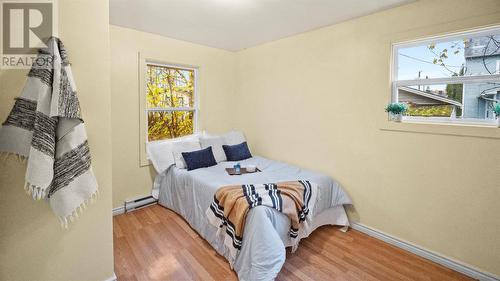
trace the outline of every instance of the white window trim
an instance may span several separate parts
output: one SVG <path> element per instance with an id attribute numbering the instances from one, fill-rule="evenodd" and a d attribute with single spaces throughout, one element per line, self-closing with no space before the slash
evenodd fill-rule
<path id="1" fill-rule="evenodd" d="M 453 33 L 446 35 L 429 37 L 421 39 L 396 43 L 392 43 L 391 76 L 391 98 L 392 102 L 398 102 L 398 87 L 403 86 L 416 86 L 433 85 L 457 83 L 481 83 L 493 80 L 500 80 L 500 74 L 498 70 L 500 67 L 500 61 L 497 61 L 497 73 L 490 75 L 462 76 L 452 77 L 405 80 L 397 80 L 398 76 L 398 49 L 419 46 L 428 43 L 437 43 L 450 41 L 460 39 L 467 35 L 474 34 L 474 36 L 480 36 L 490 34 L 493 32 L 500 32 L 500 26 L 493 27 L 489 27 Z M 424 117 L 404 116 L 402 122 L 438 124 L 456 124 L 484 126 L 496 126 L 495 120 L 461 119 L 454 119 L 443 117 Z"/>
<path id="2" fill-rule="evenodd" d="M 193 134 L 198 132 L 198 87 L 198 79 L 199 73 L 197 67 L 189 67 L 181 65 L 175 64 L 170 64 L 160 63 L 156 61 L 152 60 L 146 60 L 146 67 L 150 65 L 169 68 L 175 68 L 185 70 L 192 70 L 194 73 L 194 93 L 193 91 L 194 98 L 194 102 L 193 107 L 188 107 L 166 108 L 149 108 L 145 107 L 146 117 L 146 143 L 149 143 L 148 136 L 148 127 L 147 116 L 149 112 L 168 112 L 185 111 L 189 111 L 194 112 L 193 121 Z M 144 96 L 145 101 L 146 100 L 147 92 Z M 178 138 L 169 139 L 169 140 L 174 140 Z M 145 77 L 143 79 L 147 79 Z"/>
<path id="3" fill-rule="evenodd" d="M 146 82 L 147 64 L 162 65 L 186 69 L 191 69 L 195 70 L 195 96 L 194 105 L 196 112 L 194 118 L 194 133 L 199 132 L 199 122 L 198 117 L 200 113 L 200 106 L 201 86 L 203 73 L 203 69 L 199 66 L 201 62 L 196 60 L 179 62 L 174 58 L 167 56 L 163 57 L 158 55 L 152 55 L 138 51 L 138 87 L 139 113 L 139 166 L 142 167 L 147 166 L 151 164 L 147 156 L 146 149 L 146 144 L 148 143 L 147 110 L 146 112 L 147 106 L 146 99 L 147 95 L 146 88 Z"/>

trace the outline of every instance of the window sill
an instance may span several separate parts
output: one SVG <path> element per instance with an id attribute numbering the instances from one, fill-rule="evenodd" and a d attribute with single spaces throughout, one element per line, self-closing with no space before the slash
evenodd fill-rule
<path id="1" fill-rule="evenodd" d="M 432 121 L 410 120 L 404 120 L 401 122 L 397 122 L 385 120 L 385 122 L 380 126 L 380 130 L 385 131 L 407 132 L 428 134 L 457 136 L 500 139 L 500 128 L 497 128 L 496 124 L 490 123 L 478 124 L 480 123 L 447 123 Z"/>

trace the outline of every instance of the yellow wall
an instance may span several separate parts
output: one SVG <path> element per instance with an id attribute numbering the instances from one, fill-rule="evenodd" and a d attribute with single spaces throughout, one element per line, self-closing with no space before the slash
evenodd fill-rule
<path id="1" fill-rule="evenodd" d="M 366 225 L 493 273 L 500 274 L 500 129 L 455 127 L 434 125 L 389 125 L 383 109 L 390 97 L 390 43 L 491 24 L 500 24 L 500 0 L 455 0 L 423 1 L 418 2 L 245 50 L 238 53 L 238 127 L 245 131 L 255 153 L 328 173 L 339 181 L 353 198 L 356 209 L 350 216 Z M 430 132 L 440 131 L 448 133 L 488 135 L 493 138 L 483 138 L 395 131 L 391 129 Z"/>
<path id="2" fill-rule="evenodd" d="M 109 61 L 108 1 L 98 0 L 59 1 L 59 34 L 68 50 L 79 94 L 83 116 L 86 122 L 93 162 L 93 167 L 100 187 L 101 197 L 82 214 L 76 223 L 67 230 L 62 230 L 58 220 L 45 202 L 35 202 L 25 195 L 23 188 L 25 166 L 11 159 L 0 163 L 0 280 L 73 280 L 92 281 L 104 280 L 113 276 L 113 261 L 111 207 L 111 141 Z M 19 95 L 26 80 L 27 71 L 9 70 L 0 72 L 0 120 L 5 120 L 13 104 L 13 98 Z"/>
<path id="3" fill-rule="evenodd" d="M 390 43 L 500 22 L 500 3 L 496 0 L 467 1 L 463 0 L 422 1 L 235 53 L 200 46 L 115 26 L 108 27 L 108 2 L 100 0 L 60 1 L 60 35 L 68 48 L 87 126 L 95 170 L 101 190 L 101 198 L 67 231 L 61 230 L 48 205 L 28 199 L 23 192 L 24 166 L 12 160 L 0 163 L 0 280 L 103 280 L 111 276 L 113 272 L 111 206 L 118 207 L 126 199 L 149 194 L 153 173 L 150 167 L 139 167 L 139 134 L 138 51 L 170 63 L 198 65 L 200 69 L 200 129 L 221 132 L 236 127 L 245 131 L 255 153 L 329 173 L 341 182 L 353 198 L 356 208 L 350 217 L 369 226 L 494 273 L 500 274 L 500 190 L 499 186 L 500 160 L 498 132 L 480 128 L 478 135 L 494 136 L 489 138 L 393 131 L 394 126 L 386 124 L 383 108 L 389 97 L 389 73 Z M 0 119 L 4 120 L 24 83 L 26 71 L 0 71 Z M 436 126 L 424 125 L 416 126 L 402 124 L 397 130 L 435 131 Z M 443 127 L 443 131 L 461 134 L 476 134 L 479 129 Z M 109 35 L 111 39 L 111 71 L 109 67 Z M 111 201 L 112 181 L 114 185 L 113 205 Z M 233 122 L 236 111 L 239 117 Z"/>
<path id="4" fill-rule="evenodd" d="M 153 58 L 161 62 L 184 65 L 199 66 L 199 116 L 198 129 L 213 132 L 222 132 L 233 128 L 232 120 L 234 105 L 236 74 L 235 76 L 236 58 L 234 53 L 167 38 L 152 34 L 111 25 L 110 29 L 111 47 L 111 89 L 113 102 L 111 106 L 112 115 L 113 151 L 113 207 L 122 207 L 124 200 L 145 196 L 150 194 L 155 172 L 152 166 L 140 167 L 139 95 L 139 53 L 148 58 Z"/>
<path id="5" fill-rule="evenodd" d="M 149 167 L 139 167 L 139 100 L 138 78 L 139 52 L 162 61 L 200 66 L 200 129 L 219 132 L 238 127 L 245 132 L 255 153 L 327 173 L 339 180 L 353 198 L 356 209 L 350 212 L 350 218 L 371 227 L 490 272 L 500 274 L 500 187 L 499 129 L 433 125 L 389 124 L 383 109 L 390 97 L 390 48 L 392 43 L 493 24 L 500 24 L 500 2 L 496 0 L 422 0 L 415 3 L 233 53 L 111 25 L 111 61 L 114 207 L 120 207 L 124 200 L 149 194 L 155 172 Z"/>

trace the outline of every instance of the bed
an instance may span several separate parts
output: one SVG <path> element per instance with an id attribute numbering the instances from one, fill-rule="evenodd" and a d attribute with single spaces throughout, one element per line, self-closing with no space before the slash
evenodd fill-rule
<path id="1" fill-rule="evenodd" d="M 255 165 L 262 171 L 254 173 L 235 176 L 230 176 L 226 173 L 225 168 L 232 167 L 236 162 L 220 162 L 215 166 L 189 171 L 185 169 L 179 169 L 174 165 L 157 175 L 154 182 L 153 194 L 158 196 L 159 204 L 178 213 L 220 254 L 227 258 L 240 280 L 274 280 L 284 264 L 285 258 L 285 248 L 292 245 L 288 234 L 290 229 L 290 222 L 288 218 L 274 209 L 260 205 L 250 210 L 246 220 L 242 249 L 233 261 L 224 243 L 224 237 L 218 232 L 218 228 L 209 223 L 206 212 L 213 200 L 214 195 L 217 189 L 222 186 L 237 184 L 246 184 L 271 183 L 290 180 L 305 179 L 318 184 L 318 194 L 316 204 L 311 217 L 311 223 L 299 233 L 299 238 L 306 237 L 319 226 L 326 225 L 341 225 L 345 231 L 350 224 L 343 205 L 351 204 L 351 200 L 338 183 L 328 176 L 302 169 L 291 165 L 257 156 L 238 162 L 244 167 L 250 164 Z"/>

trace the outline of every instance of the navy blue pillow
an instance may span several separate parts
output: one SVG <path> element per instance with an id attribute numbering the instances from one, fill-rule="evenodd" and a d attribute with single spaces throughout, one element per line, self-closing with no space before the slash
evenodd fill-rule
<path id="1" fill-rule="evenodd" d="M 253 157 L 252 156 L 247 145 L 247 142 L 243 142 L 243 143 L 235 145 L 224 145 L 222 146 L 225 153 L 228 161 L 238 161 L 246 159 Z"/>
<path id="2" fill-rule="evenodd" d="M 190 152 L 182 152 L 182 155 L 186 163 L 187 169 L 188 171 L 200 168 L 203 168 L 213 166 L 217 164 L 217 163 L 214 156 L 212 151 L 212 147 L 211 146 L 204 149 L 199 150 Z"/>

